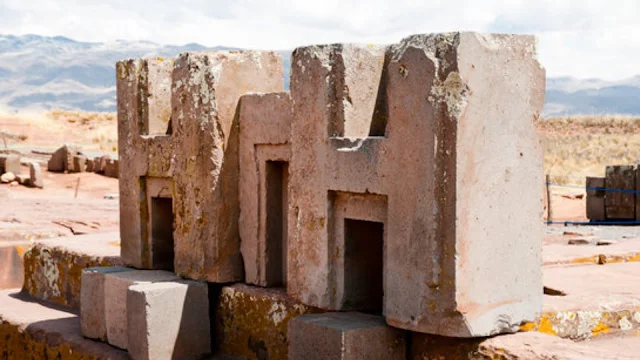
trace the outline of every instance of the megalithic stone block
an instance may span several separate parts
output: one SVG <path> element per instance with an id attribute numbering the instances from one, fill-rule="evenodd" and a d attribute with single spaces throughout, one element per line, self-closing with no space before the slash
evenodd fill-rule
<path id="1" fill-rule="evenodd" d="M 517 331 L 522 321 L 534 318 L 542 309 L 541 251 L 543 228 L 541 221 L 542 198 L 538 189 L 543 180 L 543 155 L 535 124 L 543 107 L 545 91 L 545 72 L 537 60 L 535 38 L 531 36 L 466 33 L 410 36 L 393 49 L 387 77 L 388 136 L 405 135 L 399 127 L 403 123 L 415 124 L 428 118 L 423 140 L 425 146 L 416 161 L 429 167 L 415 201 L 405 197 L 406 203 L 389 209 L 391 215 L 405 213 L 407 204 L 412 204 L 416 218 L 402 229 L 412 229 L 404 236 L 388 235 L 385 292 L 385 316 L 390 325 L 415 331 L 457 337 L 477 337 Z M 405 137 L 404 144 L 414 144 Z"/>
<path id="2" fill-rule="evenodd" d="M 286 284 L 287 254 L 286 242 L 287 238 L 286 227 L 288 205 L 287 194 L 288 164 L 290 160 L 290 132 L 292 117 L 291 99 L 288 93 L 275 93 L 271 94 L 252 94 L 243 96 L 240 101 L 239 112 L 240 137 L 239 156 L 239 200 L 240 206 L 239 227 L 246 283 L 264 286 L 282 286 Z"/>
<path id="3" fill-rule="evenodd" d="M 133 269 L 123 267 L 97 267 L 83 270 L 81 277 L 80 310 L 80 318 L 82 335 L 88 338 L 107 341 L 107 331 L 105 305 L 105 275 L 111 273 L 130 271 Z"/>
<path id="4" fill-rule="evenodd" d="M 289 360 L 353 360 L 360 359 L 383 360 L 406 359 L 406 352 L 405 331 L 386 326 L 383 317 L 358 313 L 327 313 L 325 314 L 317 314 L 303 315 L 293 319 L 289 323 L 288 335 L 289 339 Z"/>
<path id="5" fill-rule="evenodd" d="M 538 190 L 543 182 L 542 151 L 535 125 L 544 102 L 545 72 L 536 59 L 535 38 L 530 36 L 452 33 L 412 36 L 380 53 L 363 46 L 350 52 L 339 46 L 317 46 L 295 49 L 292 59 L 291 93 L 293 105 L 293 120 L 291 130 L 290 199 L 288 225 L 289 242 L 289 294 L 305 304 L 331 310 L 377 310 L 383 313 L 389 325 L 409 330 L 455 337 L 476 337 L 517 331 L 521 321 L 533 319 L 542 307 L 541 245 L 542 241 L 542 196 Z M 352 97 L 369 96 L 355 111 L 346 111 L 337 102 L 356 104 Z M 350 136 L 347 129 L 359 129 L 364 117 L 371 130 L 367 133 L 357 132 Z M 377 61 L 383 65 L 380 70 L 367 68 Z M 361 76 L 359 81 L 348 81 L 355 72 Z"/>
<path id="6" fill-rule="evenodd" d="M 172 180 L 171 196 L 174 221 L 173 241 L 175 253 L 174 271 L 187 278 L 212 282 L 232 282 L 244 279 L 238 227 L 238 126 L 236 112 L 239 97 L 250 92 L 270 92 L 283 90 L 282 60 L 276 52 L 241 51 L 231 52 L 186 53 L 174 60 L 142 59 L 119 62 L 117 68 L 120 180 L 122 258 L 129 264 L 138 268 L 156 268 L 152 254 L 154 236 L 150 225 L 153 205 L 141 199 L 154 198 L 148 192 L 148 179 L 159 178 Z M 162 120 L 169 104 L 171 116 L 166 135 L 151 134 L 150 125 Z M 162 94 L 171 98 L 151 102 L 149 94 Z M 171 84 L 171 91 L 166 91 L 166 83 Z"/>
<path id="7" fill-rule="evenodd" d="M 211 352 L 211 337 L 210 332 L 208 288 L 207 284 L 193 281 L 178 281 L 174 282 L 150 283 L 130 286 L 127 296 L 128 350 L 132 359 L 143 360 L 198 359 Z"/>
<path id="8" fill-rule="evenodd" d="M 130 286 L 138 284 L 180 280 L 175 274 L 169 272 L 156 270 L 149 271 L 141 270 L 134 270 L 130 271 L 106 273 L 104 283 L 105 305 L 105 319 L 107 331 L 107 337 L 108 343 L 122 349 L 127 349 L 128 345 L 127 298 L 127 292 Z"/>
<path id="9" fill-rule="evenodd" d="M 595 177 L 586 177 L 586 216 L 591 221 L 606 221 L 605 210 L 605 190 L 595 190 L 599 188 L 605 189 L 605 178 Z"/>
<path id="10" fill-rule="evenodd" d="M 604 195 L 605 201 L 605 211 L 607 219 L 614 220 L 635 220 L 635 195 L 633 192 L 636 187 L 635 170 L 633 165 L 617 165 L 615 166 L 607 166 L 606 169 L 605 183 L 607 190 Z M 615 191 L 608 190 L 612 189 Z"/>

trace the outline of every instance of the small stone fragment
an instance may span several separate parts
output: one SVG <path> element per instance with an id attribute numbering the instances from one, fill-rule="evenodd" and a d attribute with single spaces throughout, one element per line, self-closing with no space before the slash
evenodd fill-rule
<path id="1" fill-rule="evenodd" d="M 35 162 L 31 162 L 29 163 L 30 175 L 30 180 L 29 185 L 32 187 L 43 188 L 44 185 L 43 180 L 43 175 L 39 164 Z"/>
<path id="2" fill-rule="evenodd" d="M 5 183 L 9 183 L 13 182 L 16 178 L 16 176 L 11 172 L 6 172 L 0 176 L 0 182 Z"/>

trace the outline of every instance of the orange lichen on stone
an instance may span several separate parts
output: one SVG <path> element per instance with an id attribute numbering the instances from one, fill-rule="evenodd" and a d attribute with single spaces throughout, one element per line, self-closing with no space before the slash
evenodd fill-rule
<path id="1" fill-rule="evenodd" d="M 591 330 L 592 334 L 592 336 L 596 336 L 608 333 L 610 331 L 610 327 L 606 325 L 601 322 L 597 322 L 599 323 Z"/>
<path id="2" fill-rule="evenodd" d="M 24 254 L 24 279 L 23 291 L 38 299 L 52 302 L 67 307 L 77 309 L 80 304 L 81 275 L 84 268 L 103 266 L 116 266 L 122 264 L 118 257 L 100 257 L 74 253 L 58 247 L 49 248 L 44 244 L 37 244 Z"/>
<path id="3" fill-rule="evenodd" d="M 540 323 L 538 329 L 539 332 L 551 335 L 556 336 L 558 335 L 556 331 L 554 329 L 553 323 L 547 316 L 541 318 Z"/>
<path id="4" fill-rule="evenodd" d="M 288 349 L 287 335 L 288 323 L 293 318 L 304 314 L 321 312 L 320 310 L 294 302 L 282 290 L 257 288 L 244 285 L 236 285 L 222 288 L 216 311 L 216 342 L 221 346 L 220 350 L 230 355 L 243 357 L 249 359 L 287 359 Z"/>

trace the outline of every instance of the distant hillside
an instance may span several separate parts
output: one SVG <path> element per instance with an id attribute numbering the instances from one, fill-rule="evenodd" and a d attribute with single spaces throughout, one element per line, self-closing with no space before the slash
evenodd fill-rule
<path id="1" fill-rule="evenodd" d="M 567 77 L 547 79 L 546 103 L 544 111 L 545 115 L 566 115 L 583 114 L 590 115 L 619 114 L 640 115 L 640 75 L 622 81 L 612 82 L 596 79 L 589 79 L 583 80 Z"/>
<path id="2" fill-rule="evenodd" d="M 95 43 L 79 42 L 63 37 L 45 37 L 34 35 L 16 36 L 0 34 L 0 105 L 18 109 L 33 107 L 48 109 L 80 109 L 90 111 L 116 111 L 114 66 L 116 61 L 127 58 L 160 56 L 167 57 L 175 56 L 184 51 L 220 50 L 233 49 L 228 47 L 208 48 L 198 44 L 189 44 L 181 46 L 161 45 L 144 41 L 118 41 L 110 43 Z M 549 78 L 547 82 L 547 100 L 543 115 L 604 114 L 623 114 L 640 115 L 640 75 L 624 81 L 610 82 L 597 79 Z M 280 51 L 284 59 L 285 87 L 289 87 L 290 51 Z"/>

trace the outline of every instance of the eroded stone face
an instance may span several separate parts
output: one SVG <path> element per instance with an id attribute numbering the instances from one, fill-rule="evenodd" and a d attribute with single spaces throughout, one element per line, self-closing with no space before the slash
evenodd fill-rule
<path id="1" fill-rule="evenodd" d="M 283 86 L 281 59 L 275 52 L 236 52 L 186 53 L 174 60 L 148 59 L 122 61 L 117 64 L 120 179 L 122 258 L 133 267 L 152 269 L 159 267 L 154 262 L 154 203 L 146 200 L 158 197 L 169 198 L 171 202 L 162 206 L 164 214 L 169 206 L 170 218 L 161 218 L 158 222 L 173 223 L 172 235 L 160 240 L 174 242 L 163 248 L 173 248 L 175 252 L 173 270 L 180 275 L 193 279 L 215 282 L 229 282 L 242 280 L 243 274 L 238 227 L 238 128 L 236 112 L 239 97 L 249 92 L 264 92 L 281 91 Z M 148 193 L 148 178 L 169 179 L 169 196 L 157 196 Z M 167 129 L 164 135 L 157 135 L 163 125 Z M 168 113 L 172 115 L 167 125 L 164 115 Z M 172 84 L 167 95 L 167 83 Z"/>
<path id="2" fill-rule="evenodd" d="M 383 313 L 389 325 L 414 331 L 455 337 L 476 337 L 515 331 L 523 320 L 532 320 L 541 309 L 541 211 L 542 155 L 535 127 L 544 99 L 544 71 L 536 60 L 534 37 L 452 33 L 412 36 L 392 46 L 331 45 L 297 48 L 292 55 L 291 93 L 250 94 L 238 99 L 247 92 L 276 92 L 282 89 L 281 61 L 275 54 L 266 52 L 184 54 L 167 66 L 151 60 L 134 60 L 118 63 L 118 80 L 122 255 L 129 265 L 144 268 L 158 268 L 156 248 L 175 248 L 174 272 L 185 277 L 216 283 L 243 280 L 243 258 L 247 282 L 263 286 L 286 286 L 288 295 L 305 304 L 327 310 L 351 310 Z M 151 106 L 167 107 L 165 81 L 171 77 L 171 116 L 165 135 L 145 135 L 150 124 L 162 123 L 164 111 Z M 170 245 L 157 247 L 156 223 L 173 224 L 171 230 L 161 229 Z M 157 206 L 170 215 L 155 220 Z"/>
<path id="3" fill-rule="evenodd" d="M 544 72 L 535 58 L 534 37 L 463 33 L 412 36 L 388 49 L 381 80 L 377 72 L 359 73 L 359 89 L 378 88 L 383 100 L 363 102 L 376 107 L 365 113 L 384 119 L 384 127 L 373 135 L 344 138 L 331 131 L 335 122 L 358 122 L 360 118 L 334 112 L 341 101 L 331 79 L 355 72 L 361 60 L 368 64 L 383 58 L 373 52 L 360 59 L 341 60 L 347 70 L 335 65 L 335 59 L 359 53 L 332 46 L 300 48 L 293 53 L 291 87 L 294 117 L 291 134 L 292 154 L 290 170 L 289 253 L 289 294 L 307 304 L 333 310 L 381 310 L 390 325 L 421 332 L 466 337 L 515 331 L 522 320 L 531 319 L 542 307 L 540 262 L 542 202 L 537 190 L 542 180 L 541 150 L 534 126 L 544 99 Z M 363 268 L 375 269 L 375 275 L 368 276 Z"/>

